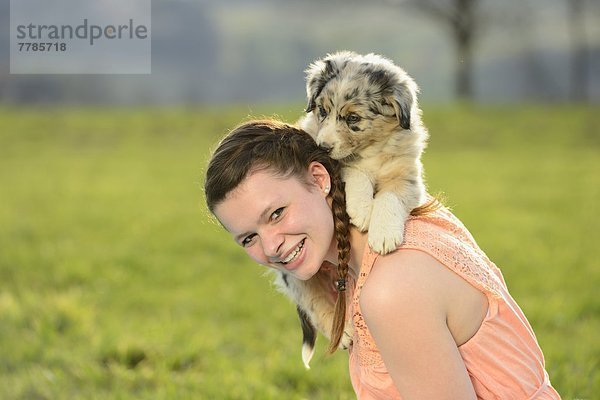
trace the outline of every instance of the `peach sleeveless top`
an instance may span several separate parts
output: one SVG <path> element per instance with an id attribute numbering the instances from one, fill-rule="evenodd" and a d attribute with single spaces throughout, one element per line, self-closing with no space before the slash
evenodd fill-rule
<path id="1" fill-rule="evenodd" d="M 544 358 L 533 331 L 524 314 L 509 293 L 501 273 L 478 246 L 472 236 L 459 220 L 446 209 L 442 208 L 426 216 L 409 217 L 405 226 L 404 241 L 398 249 L 417 249 L 430 255 L 485 294 L 489 303 L 488 313 L 476 334 L 468 342 L 458 347 L 478 398 L 479 399 L 560 399 L 559 395 L 551 385 L 544 364 Z M 349 307 L 355 329 L 349 364 L 352 384 L 359 400 L 378 399 L 402 399 L 386 369 L 376 345 L 362 316 L 359 301 L 362 288 L 378 256 L 367 244 Z"/>

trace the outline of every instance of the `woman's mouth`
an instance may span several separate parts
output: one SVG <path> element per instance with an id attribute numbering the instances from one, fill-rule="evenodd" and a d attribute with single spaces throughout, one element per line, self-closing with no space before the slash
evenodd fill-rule
<path id="1" fill-rule="evenodd" d="M 298 256 L 300 254 L 305 242 L 304 238 L 293 251 L 284 259 L 280 261 L 280 263 L 285 265 L 290 263 L 294 261 Z"/>

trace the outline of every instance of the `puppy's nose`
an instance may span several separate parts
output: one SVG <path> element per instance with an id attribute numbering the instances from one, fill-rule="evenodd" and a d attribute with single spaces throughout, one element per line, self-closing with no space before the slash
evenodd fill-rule
<path id="1" fill-rule="evenodd" d="M 320 143 L 319 146 L 320 147 L 326 151 L 327 153 L 331 153 L 331 152 L 333 148 L 330 144 L 326 143 Z"/>

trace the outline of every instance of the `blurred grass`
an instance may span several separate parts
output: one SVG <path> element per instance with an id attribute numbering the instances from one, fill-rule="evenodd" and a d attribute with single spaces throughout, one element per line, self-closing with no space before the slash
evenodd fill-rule
<path id="1" fill-rule="evenodd" d="M 288 121 L 295 121 L 301 106 L 249 108 L 93 109 L 44 109 L 0 108 L 0 399 L 163 399 L 186 398 L 229 399 L 354 399 L 349 380 L 345 353 L 325 358 L 322 337 L 310 371 L 305 371 L 300 361 L 300 331 L 292 305 L 275 292 L 261 267 L 253 265 L 223 231 L 205 215 L 201 186 L 206 158 L 220 136 L 241 120 L 275 112 Z M 600 118 L 597 108 L 570 105 L 424 107 L 431 138 L 424 160 L 430 191 L 443 191 L 454 211 L 470 229 L 482 247 L 503 271 L 512 293 L 528 316 L 543 349 L 552 382 L 564 398 L 593 398 L 600 390 L 600 318 L 598 245 L 600 184 Z"/>

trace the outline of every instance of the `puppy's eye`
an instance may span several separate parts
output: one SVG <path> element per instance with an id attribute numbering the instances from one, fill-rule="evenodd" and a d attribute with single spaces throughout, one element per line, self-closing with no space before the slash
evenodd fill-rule
<path id="1" fill-rule="evenodd" d="M 362 118 L 358 115 L 354 113 L 349 113 L 346 117 L 346 122 L 349 124 L 354 124 L 358 123 L 361 119 Z"/>
<path id="2" fill-rule="evenodd" d="M 319 112 L 320 117 L 324 119 L 326 116 L 327 118 L 327 112 L 322 105 L 320 105 L 318 106 Z"/>

